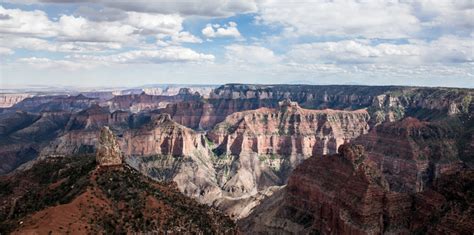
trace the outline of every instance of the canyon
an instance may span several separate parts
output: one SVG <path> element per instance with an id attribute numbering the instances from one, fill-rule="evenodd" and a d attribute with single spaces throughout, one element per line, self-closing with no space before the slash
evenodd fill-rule
<path id="1" fill-rule="evenodd" d="M 275 233 L 369 234 L 426 232 L 433 233 L 462 233 L 473 229 L 472 212 L 473 200 L 469 193 L 472 188 L 472 170 L 474 166 L 473 89 L 378 86 L 335 86 L 226 84 L 211 90 L 207 88 L 185 88 L 129 93 L 125 91 L 108 98 L 89 97 L 85 94 L 29 97 L 0 112 L 0 174 L 8 175 L 32 169 L 35 165 L 48 160 L 95 154 L 98 158 L 99 165 L 110 166 L 124 165 L 158 182 L 174 184 L 178 191 L 200 203 L 216 208 L 237 222 L 240 232 L 250 234 L 262 232 Z"/>

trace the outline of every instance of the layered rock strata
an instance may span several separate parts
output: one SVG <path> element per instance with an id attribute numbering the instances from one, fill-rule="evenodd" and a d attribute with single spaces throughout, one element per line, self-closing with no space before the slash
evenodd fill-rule
<path id="1" fill-rule="evenodd" d="M 307 156 L 336 153 L 339 146 L 354 139 L 359 136 L 368 132 L 369 128 L 368 122 L 370 118 L 366 110 L 349 111 L 327 110 L 311 110 L 300 108 L 297 103 L 286 100 L 280 103 L 279 109 L 275 109 L 261 108 L 256 110 L 240 112 L 230 115 L 221 123 L 216 126 L 208 135 L 211 140 L 218 145 L 216 151 L 230 155 L 237 155 L 253 153 L 261 155 L 300 155 Z"/>
<path id="2" fill-rule="evenodd" d="M 318 157 L 312 157 L 297 167 L 290 178 L 287 187 L 266 200 L 247 218 L 240 222 L 241 228 L 248 234 L 267 232 L 282 234 L 400 234 L 425 233 L 444 233 L 463 234 L 474 229 L 474 220 L 468 216 L 474 211 L 474 201 L 469 197 L 465 187 L 469 187 L 473 182 L 472 178 L 474 171 L 468 169 L 444 174 L 430 187 L 420 192 L 400 192 L 390 188 L 390 184 L 376 163 L 368 158 L 362 146 L 354 145 L 342 145 L 338 155 Z"/>

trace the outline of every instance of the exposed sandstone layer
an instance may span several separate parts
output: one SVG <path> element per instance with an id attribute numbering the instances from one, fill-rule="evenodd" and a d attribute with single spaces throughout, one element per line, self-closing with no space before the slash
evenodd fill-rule
<path id="1" fill-rule="evenodd" d="M 208 135 L 211 140 L 218 145 L 217 150 L 228 155 L 237 155 L 253 153 L 261 155 L 299 155 L 307 156 L 336 153 L 338 147 L 342 144 L 350 141 L 359 136 L 368 132 L 369 128 L 368 122 L 370 118 L 368 114 L 365 110 L 350 111 L 326 110 L 311 110 L 300 108 L 297 103 L 286 100 L 280 103 L 279 109 L 275 109 L 261 108 L 256 110 L 240 112 L 230 115 L 221 123 L 216 126 Z"/>
<path id="2" fill-rule="evenodd" d="M 196 198 L 202 202 L 214 204 L 234 218 L 242 218 L 252 211 L 253 207 L 259 204 L 260 200 L 273 193 L 275 189 L 285 184 L 292 169 L 315 152 L 336 152 L 337 146 L 367 132 L 368 128 L 368 115 L 366 111 L 343 111 L 325 110 L 321 111 L 301 109 L 297 104 L 286 101 L 281 104 L 280 109 L 261 109 L 233 114 L 209 134 L 210 141 L 203 134 L 178 124 L 167 114 L 159 116 L 149 124 L 145 124 L 143 127 L 125 132 L 123 139 L 124 143 L 123 147 L 128 163 L 157 180 L 174 180 L 185 194 Z M 276 141 L 272 146 L 270 141 Z"/>
<path id="3" fill-rule="evenodd" d="M 441 88 L 400 87 L 392 86 L 353 86 L 337 85 L 325 86 L 297 85 L 262 85 L 228 84 L 214 89 L 208 99 L 188 101 L 169 104 L 159 112 L 170 114 L 175 121 L 190 128 L 208 130 L 224 120 L 230 114 L 241 111 L 257 109 L 262 107 L 271 108 L 277 108 L 279 101 L 289 98 L 293 101 L 298 102 L 301 107 L 309 109 L 323 109 L 354 110 L 367 108 L 371 118 L 371 127 L 384 122 L 399 120 L 405 117 L 410 116 L 425 120 L 439 119 L 448 116 L 471 113 L 473 112 L 472 106 L 474 93 L 469 89 Z"/>
<path id="4" fill-rule="evenodd" d="M 312 234 L 316 233 L 327 234 L 383 234 L 438 233 L 451 233 L 460 234 L 469 233 L 474 227 L 474 220 L 469 217 L 474 210 L 474 200 L 468 194 L 465 187 L 473 184 L 473 179 L 467 179 L 474 176 L 474 171 L 467 169 L 454 173 L 450 172 L 442 175 L 432 186 L 421 192 L 399 192 L 390 188 L 389 182 L 375 162 L 369 159 L 361 146 L 342 145 L 338 155 L 319 157 L 313 157 L 298 166 L 291 176 L 287 187 L 265 201 L 247 218 L 240 222 L 242 229 L 249 234 L 264 232 L 283 234 Z"/>
<path id="5" fill-rule="evenodd" d="M 3 112 L 7 112 L 18 111 L 18 110 L 37 113 L 41 112 L 50 111 L 64 111 L 77 112 L 90 107 L 95 104 L 99 104 L 99 100 L 97 99 L 85 97 L 84 95 L 80 94 L 81 95 L 73 96 L 60 95 L 56 96 L 36 96 L 24 99 L 20 102 L 9 108 L 4 110 Z"/>
<path id="6" fill-rule="evenodd" d="M 185 194 L 195 198 L 204 203 L 210 203 L 214 200 L 219 197 L 221 193 L 216 181 L 216 172 L 213 166 L 210 151 L 207 146 L 203 135 L 194 131 L 175 122 L 166 113 L 155 118 L 149 123 L 138 129 L 132 129 L 125 132 L 122 141 L 122 149 L 125 154 L 127 163 L 149 176 L 160 181 L 175 181 L 179 189 Z"/>
<path id="7" fill-rule="evenodd" d="M 118 142 L 115 136 L 107 126 L 103 126 L 101 130 L 98 143 L 99 144 L 96 155 L 96 160 L 99 166 L 107 166 L 122 165 L 122 153 Z"/>
<path id="8" fill-rule="evenodd" d="M 200 97 L 198 93 L 193 94 L 189 89 L 185 88 L 181 88 L 179 92 L 175 95 L 170 96 L 166 95 L 149 95 L 144 92 L 139 95 L 135 94 L 116 96 L 104 103 L 113 111 L 118 110 L 122 110 L 129 111 L 135 113 L 146 110 L 153 110 L 166 107 L 168 104 L 182 101 L 193 100 L 198 100 Z"/>
<path id="9" fill-rule="evenodd" d="M 29 94 L 0 94 L 0 108 L 8 108 L 18 103 L 26 98 L 31 97 L 31 95 Z"/>
<path id="10" fill-rule="evenodd" d="M 401 192 L 420 192 L 443 174 L 456 172 L 463 168 L 465 157 L 460 142 L 465 141 L 462 133 L 467 130 L 460 121 L 456 119 L 440 122 L 433 122 L 421 121 L 415 118 L 406 118 L 400 121 L 390 123 L 386 123 L 371 130 L 369 134 L 361 136 L 353 142 L 365 146 L 368 157 L 378 164 L 383 171 L 385 176 L 390 183 L 390 189 Z"/>

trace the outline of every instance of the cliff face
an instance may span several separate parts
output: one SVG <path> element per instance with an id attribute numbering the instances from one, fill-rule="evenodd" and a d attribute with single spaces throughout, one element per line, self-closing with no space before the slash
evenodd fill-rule
<path id="1" fill-rule="evenodd" d="M 125 154 L 127 163 L 139 170 L 143 173 L 157 180 L 164 181 L 172 181 L 176 182 L 179 189 L 185 194 L 194 198 L 203 203 L 210 203 L 220 196 L 221 192 L 216 181 L 216 172 L 213 166 L 213 162 L 210 150 L 208 149 L 203 135 L 194 131 L 175 122 L 166 113 L 153 118 L 151 122 L 137 129 L 132 129 L 125 132 L 122 140 L 122 149 Z"/>
<path id="2" fill-rule="evenodd" d="M 203 136 L 196 133 L 190 129 L 180 125 L 173 121 L 169 115 L 164 114 L 157 117 L 148 124 L 141 128 L 136 130 L 134 129 L 128 131 L 124 134 L 125 148 L 125 154 L 133 156 L 161 155 L 182 156 L 188 156 L 192 154 L 196 151 L 201 151 L 205 150 Z"/>
<path id="3" fill-rule="evenodd" d="M 471 106 L 474 94 L 472 90 L 466 89 L 444 88 L 425 88 L 385 86 L 378 87 L 374 86 L 322 86 L 300 85 L 260 85 L 228 84 L 217 88 L 205 99 L 171 103 L 159 111 L 170 114 L 175 121 L 192 129 L 207 130 L 211 129 L 217 124 L 223 121 L 230 114 L 247 110 L 254 110 L 262 107 L 271 108 L 278 108 L 278 102 L 285 99 L 290 99 L 298 103 L 301 107 L 309 109 L 324 109 L 355 110 L 367 108 L 371 118 L 370 125 L 374 126 L 387 121 L 395 121 L 410 116 L 425 120 L 432 120 L 460 114 L 465 114 L 473 112 Z"/>
<path id="4" fill-rule="evenodd" d="M 24 111 L 37 113 L 41 112 L 50 111 L 64 111 L 77 112 L 90 107 L 95 104 L 99 104 L 99 99 L 89 98 L 82 95 L 78 95 L 76 96 L 36 96 L 27 98 L 16 104 L 10 108 L 3 111 L 6 112 L 10 112 L 19 110 Z"/>
<path id="5" fill-rule="evenodd" d="M 379 165 L 390 184 L 390 189 L 401 192 L 422 192 L 424 188 L 432 183 L 441 175 L 450 172 L 458 172 L 464 165 L 463 159 L 469 158 L 463 151 L 464 147 L 461 147 L 460 142 L 465 140 L 463 133 L 466 129 L 460 120 L 456 119 L 440 122 L 431 122 L 423 121 L 413 118 L 406 118 L 400 121 L 390 123 L 386 123 L 371 130 L 369 134 L 361 136 L 353 142 L 365 146 L 368 157 Z"/>
<path id="6" fill-rule="evenodd" d="M 216 126 L 208 135 L 211 140 L 218 145 L 217 151 L 231 155 L 237 155 L 253 153 L 261 155 L 299 155 L 308 156 L 335 153 L 340 145 L 368 132 L 369 127 L 368 123 L 370 118 L 366 110 L 349 111 L 327 110 L 310 110 L 300 108 L 297 103 L 286 100 L 280 103 L 279 109 L 275 109 L 261 108 L 256 110 L 240 112 L 230 115 L 221 123 Z"/>
<path id="7" fill-rule="evenodd" d="M 470 108 L 474 94 L 472 90 L 468 89 L 440 88 L 423 88 L 407 87 L 385 86 L 380 87 L 352 86 L 321 86 L 299 85 L 258 85 L 231 84 L 218 87 L 209 97 L 216 99 L 244 99 L 271 100 L 276 101 L 288 98 L 299 103 L 303 107 L 317 109 L 331 108 L 336 109 L 350 109 L 369 108 L 369 112 L 373 118 L 373 124 L 389 121 L 398 120 L 404 117 L 409 116 L 428 120 L 449 115 L 453 115 L 473 112 Z"/>
<path id="8" fill-rule="evenodd" d="M 168 104 L 183 101 L 193 100 L 197 100 L 200 98 L 199 94 L 192 94 L 189 89 L 185 88 L 181 88 L 177 94 L 173 95 L 151 95 L 144 92 L 139 95 L 135 94 L 116 96 L 104 103 L 113 111 L 122 110 L 129 111 L 135 113 L 140 112 L 146 110 L 153 110 L 166 107 Z"/>
<path id="9" fill-rule="evenodd" d="M 468 169 L 459 172 L 443 174 L 430 188 L 420 192 L 401 193 L 391 189 L 387 179 L 376 163 L 369 159 L 361 146 L 342 145 L 338 155 L 310 158 L 296 168 L 289 180 L 287 187 L 262 204 L 248 218 L 240 222 L 243 229 L 250 234 L 265 231 L 271 231 L 282 234 L 289 233 L 312 234 L 316 233 L 327 234 L 374 234 L 389 233 L 402 234 L 426 232 L 430 233 L 439 232 L 463 233 L 472 230 L 474 223 L 471 219 L 461 219 L 468 217 L 474 208 L 472 199 L 465 195 L 465 187 L 472 184 L 472 179 L 466 179 L 467 175 L 473 175 L 473 171 Z M 456 198 L 451 195 L 460 193 Z M 447 186 L 454 183 L 451 187 Z"/>
<path id="10" fill-rule="evenodd" d="M 204 134 L 178 124 L 167 114 L 161 115 L 142 127 L 125 132 L 123 139 L 123 147 L 128 163 L 154 178 L 161 180 L 174 180 L 185 194 L 196 198 L 202 202 L 214 204 L 233 217 L 244 218 L 261 199 L 286 183 L 289 174 L 300 162 L 315 153 L 336 152 L 337 146 L 367 132 L 369 118 L 366 111 L 306 110 L 289 101 L 284 101 L 279 109 L 268 109 L 264 108 L 251 111 L 241 112 L 231 115 L 205 137 Z"/>
<path id="11" fill-rule="evenodd" d="M 0 108 L 8 108 L 18 103 L 26 98 L 30 97 L 32 95 L 26 94 L 0 94 Z"/>
<path id="12" fill-rule="evenodd" d="M 169 113 L 175 121 L 190 128 L 200 130 L 208 130 L 213 128 L 217 124 L 223 121 L 230 114 L 241 111 L 257 109 L 261 107 L 278 107 L 278 101 L 272 100 L 241 99 L 240 99 L 207 99 L 203 100 L 184 101 L 167 105 L 166 108 L 160 109 L 161 113 Z"/>
<path id="13" fill-rule="evenodd" d="M 48 142 L 57 137 L 66 124 L 70 116 L 70 114 L 66 112 L 47 112 L 39 114 L 32 114 L 24 112 L 16 112 L 2 115 L 0 118 L 0 156 L 1 154 L 0 174 L 4 174 L 9 172 L 21 165 L 37 157 L 42 148 L 48 144 Z"/>

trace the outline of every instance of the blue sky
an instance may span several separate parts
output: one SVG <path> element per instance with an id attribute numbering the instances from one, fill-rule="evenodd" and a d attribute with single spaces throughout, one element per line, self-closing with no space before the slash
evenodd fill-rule
<path id="1" fill-rule="evenodd" d="M 474 4 L 472 0 L 460 1 L 302 1 L 242 0 L 194 1 L 118 1 L 104 0 L 86 1 L 64 0 L 18 0 L 2 2 L 0 8 L 0 86 L 10 88 L 18 88 L 36 85 L 89 87 L 126 86 L 159 83 L 218 84 L 235 82 L 253 83 L 361 84 L 474 87 Z"/>

